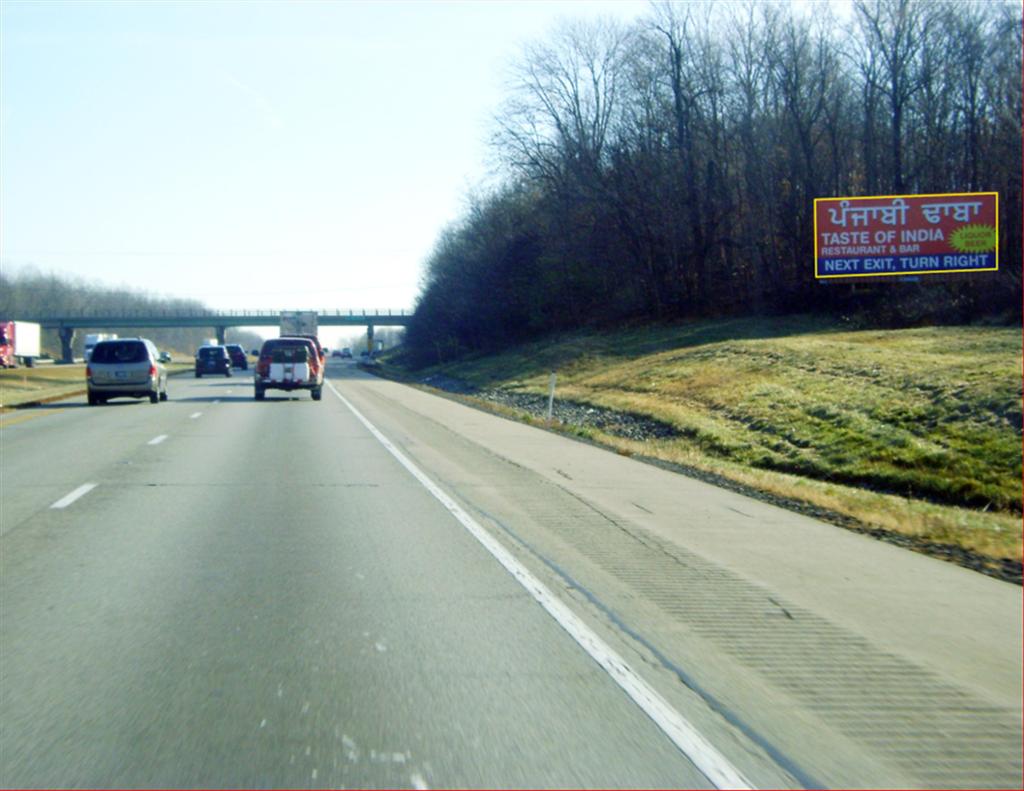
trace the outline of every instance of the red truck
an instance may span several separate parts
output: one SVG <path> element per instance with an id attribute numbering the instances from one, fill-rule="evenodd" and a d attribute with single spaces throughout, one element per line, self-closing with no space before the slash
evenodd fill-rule
<path id="1" fill-rule="evenodd" d="M 40 357 L 40 325 L 36 323 L 10 320 L 0 320 L 0 368 L 12 368 L 17 366 L 19 360 L 27 367 L 33 367 L 35 358 Z"/>
<path id="2" fill-rule="evenodd" d="M 263 400 L 267 389 L 279 389 L 289 391 L 299 389 L 309 390 L 313 400 L 321 400 L 324 377 L 323 355 L 311 339 L 304 337 L 284 337 L 265 341 L 255 367 L 254 382 L 256 400 Z"/>

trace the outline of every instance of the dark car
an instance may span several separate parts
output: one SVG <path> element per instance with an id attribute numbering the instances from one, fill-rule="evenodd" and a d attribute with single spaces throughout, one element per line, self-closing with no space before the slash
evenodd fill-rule
<path id="1" fill-rule="evenodd" d="M 228 344 L 224 347 L 227 349 L 231 362 L 232 367 L 239 368 L 242 370 L 248 370 L 248 362 L 246 354 L 242 346 L 238 344 Z"/>
<path id="2" fill-rule="evenodd" d="M 228 377 L 232 376 L 232 366 L 229 354 L 225 346 L 203 346 L 198 349 L 195 356 L 195 377 L 200 378 L 205 374 L 222 374 Z"/>
<path id="3" fill-rule="evenodd" d="M 93 405 L 102 404 L 109 399 L 118 397 L 149 398 L 152 403 L 167 400 L 167 372 L 153 343 L 146 338 L 127 338 L 102 341 L 94 346 L 86 369 L 88 404 Z"/>

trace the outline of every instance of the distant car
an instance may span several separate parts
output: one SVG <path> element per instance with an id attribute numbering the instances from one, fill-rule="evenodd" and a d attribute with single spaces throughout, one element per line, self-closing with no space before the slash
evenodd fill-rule
<path id="1" fill-rule="evenodd" d="M 195 356 L 195 377 L 200 378 L 205 374 L 222 374 L 228 377 L 232 376 L 232 366 L 230 357 L 227 350 L 224 346 L 219 345 L 215 346 L 203 346 L 198 349 Z"/>
<path id="2" fill-rule="evenodd" d="M 167 372 L 153 343 L 146 338 L 125 338 L 121 339 L 100 341 L 93 347 L 86 370 L 88 405 L 98 405 L 116 397 L 147 398 L 154 404 L 167 399 Z"/>
<path id="3" fill-rule="evenodd" d="M 267 389 L 280 389 L 288 391 L 299 389 L 309 389 L 313 400 L 321 400 L 324 375 L 324 367 L 322 358 L 312 340 L 306 337 L 295 336 L 271 339 L 264 342 L 254 371 L 254 395 L 256 400 L 263 400 Z"/>
<path id="4" fill-rule="evenodd" d="M 172 356 L 169 352 L 163 351 L 165 352 L 160 352 L 158 360 L 165 363 L 172 361 Z"/>
<path id="5" fill-rule="evenodd" d="M 348 348 L 343 348 L 341 354 L 342 358 L 352 358 L 352 353 L 350 349 Z"/>
<path id="6" fill-rule="evenodd" d="M 239 368 L 242 370 L 248 370 L 248 362 L 246 354 L 242 346 L 238 344 L 228 344 L 225 346 L 230 358 L 232 367 Z"/>
<path id="7" fill-rule="evenodd" d="M 343 353 L 341 351 L 336 349 L 332 353 L 332 358 L 335 358 L 340 359 L 344 357 Z"/>

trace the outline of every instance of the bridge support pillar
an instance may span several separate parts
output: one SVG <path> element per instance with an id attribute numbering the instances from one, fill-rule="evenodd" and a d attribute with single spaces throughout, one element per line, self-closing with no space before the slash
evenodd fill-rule
<path id="1" fill-rule="evenodd" d="M 215 327 L 215 332 L 218 345 L 224 345 L 225 343 L 226 327 L 222 326 L 217 326 L 219 327 Z"/>
<path id="2" fill-rule="evenodd" d="M 75 328 L 67 327 L 61 327 L 58 331 L 59 338 L 61 343 L 62 358 L 62 362 L 67 363 L 74 363 L 73 348 L 73 343 L 75 335 Z"/>
<path id="3" fill-rule="evenodd" d="M 374 348 L 374 325 L 370 323 L 367 327 L 367 349 L 368 353 L 372 355 Z"/>

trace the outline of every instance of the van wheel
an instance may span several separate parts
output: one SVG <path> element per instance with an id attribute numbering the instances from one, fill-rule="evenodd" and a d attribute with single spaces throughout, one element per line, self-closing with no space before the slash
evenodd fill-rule
<path id="1" fill-rule="evenodd" d="M 95 406 L 100 403 L 98 398 L 94 394 L 90 392 L 87 397 L 89 406 Z"/>
<path id="2" fill-rule="evenodd" d="M 150 403 L 155 404 L 159 403 L 160 399 L 159 391 L 154 391 L 149 393 L 149 399 Z"/>
<path id="3" fill-rule="evenodd" d="M 255 400 L 260 401 L 264 400 L 265 394 L 263 387 L 256 386 L 254 394 Z"/>
<path id="4" fill-rule="evenodd" d="M 197 378 L 197 379 L 202 377 L 201 373 L 198 371 L 196 371 L 195 374 L 195 378 Z"/>
<path id="5" fill-rule="evenodd" d="M 167 401 L 169 397 L 167 392 L 166 389 L 165 390 L 161 392 L 159 397 L 161 401 Z"/>
<path id="6" fill-rule="evenodd" d="M 317 401 L 321 400 L 322 394 L 322 388 L 318 387 L 311 390 L 311 395 L 313 400 Z"/>

